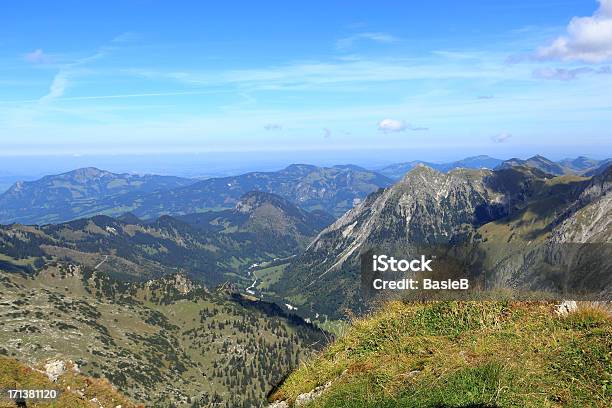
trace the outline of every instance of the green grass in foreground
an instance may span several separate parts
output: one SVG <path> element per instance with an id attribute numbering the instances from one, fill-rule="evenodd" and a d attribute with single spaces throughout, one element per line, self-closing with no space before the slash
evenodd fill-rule
<path id="1" fill-rule="evenodd" d="M 307 407 L 377 407 L 464 407 L 608 407 L 612 398 L 612 323 L 607 312 L 587 306 L 566 317 L 556 317 L 553 304 L 545 303 L 465 302 L 444 302 L 423 304 L 392 302 L 374 315 L 354 321 L 347 333 L 316 358 L 291 374 L 272 398 L 292 402 L 300 395 L 332 380 L 332 386 Z"/>

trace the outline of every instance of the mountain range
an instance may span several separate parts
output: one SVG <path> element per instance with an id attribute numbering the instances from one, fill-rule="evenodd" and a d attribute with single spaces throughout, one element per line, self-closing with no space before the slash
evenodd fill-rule
<path id="1" fill-rule="evenodd" d="M 321 210 L 338 217 L 370 193 L 382 187 L 389 186 L 393 182 L 386 177 L 359 167 L 348 165 L 325 168 L 308 165 L 293 165 L 276 172 L 254 172 L 232 177 L 213 178 L 202 181 L 162 176 L 142 176 L 112 173 L 92 168 L 81 169 L 54 176 L 47 176 L 37 181 L 17 183 L 0 196 L 0 223 L 18 223 L 33 224 L 56 223 L 96 215 L 118 216 L 129 211 L 142 219 L 152 219 L 164 215 L 180 215 L 206 211 L 233 208 L 242 195 L 250 191 L 259 191 L 277 194 L 307 210 Z"/>
<path id="2" fill-rule="evenodd" d="M 537 168 L 550 174 L 555 175 L 573 174 L 591 176 L 603 171 L 610 162 L 610 159 L 600 160 L 592 159 L 582 156 L 573 159 L 568 158 L 555 162 L 548 159 L 540 155 L 534 156 L 525 160 L 516 158 L 505 160 L 498 159 L 483 155 L 479 155 L 452 162 L 444 163 L 435 163 L 424 161 L 414 161 L 389 165 L 382 168 L 378 169 L 380 173 L 392 179 L 396 180 L 400 179 L 409 171 L 418 165 L 422 164 L 442 172 L 447 172 L 457 168 L 478 169 L 488 169 L 492 170 L 500 167 L 525 166 Z"/>
<path id="3" fill-rule="evenodd" d="M 611 160 L 597 160 L 581 157 L 554 162 L 541 156 L 535 156 L 526 160 L 518 159 L 501 160 L 482 155 L 442 164 L 419 161 L 394 164 L 373 171 L 352 165 L 341 165 L 329 167 L 295 164 L 275 172 L 255 172 L 234 176 L 199 180 L 168 176 L 117 174 L 93 168 L 85 168 L 62 174 L 46 176 L 39 180 L 16 183 L 0 196 L 0 223 L 42 224 L 63 222 L 98 215 L 118 216 L 130 212 L 142 219 L 154 219 L 163 215 L 181 215 L 233 208 L 242 195 L 250 191 L 260 191 L 278 195 L 308 211 L 324 211 L 338 218 L 375 190 L 388 187 L 416 166 L 422 164 L 442 172 L 447 172 L 457 168 L 480 169 L 494 169 L 519 165 L 537 168 L 553 176 L 569 174 L 592 176 L 602 172 Z"/>

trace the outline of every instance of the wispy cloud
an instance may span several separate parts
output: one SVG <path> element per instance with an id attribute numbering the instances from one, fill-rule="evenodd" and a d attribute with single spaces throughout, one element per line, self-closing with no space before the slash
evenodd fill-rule
<path id="1" fill-rule="evenodd" d="M 356 58 L 349 60 L 307 61 L 298 61 L 262 68 L 230 70 L 214 72 L 187 70 L 175 71 L 165 71 L 154 69 L 137 69 L 125 70 L 125 73 L 153 80 L 169 80 L 192 86 L 209 87 L 217 87 L 230 85 L 250 90 L 288 90 L 329 89 L 329 85 L 342 86 L 350 86 L 366 83 L 420 80 L 508 80 L 529 78 L 531 72 L 528 68 L 517 65 L 510 67 L 501 64 L 497 65 L 484 59 L 478 61 L 452 62 L 441 64 L 426 58 Z"/>
<path id="2" fill-rule="evenodd" d="M 268 131 L 275 131 L 282 130 L 283 126 L 277 123 L 269 123 L 265 125 L 264 124 L 264 129 Z"/>
<path id="3" fill-rule="evenodd" d="M 42 103 L 47 103 L 64 95 L 66 91 L 71 85 L 72 79 L 76 72 L 78 67 L 82 66 L 99 59 L 107 55 L 111 48 L 107 47 L 100 47 L 96 52 L 88 56 L 77 59 L 62 66 L 52 80 L 48 93 L 43 96 L 38 101 Z"/>
<path id="4" fill-rule="evenodd" d="M 65 91 L 69 85 L 68 72 L 61 69 L 58 74 L 56 74 L 49 88 L 48 93 L 41 98 L 39 102 L 46 102 L 53 99 L 63 96 Z"/>
<path id="5" fill-rule="evenodd" d="M 503 132 L 501 133 L 500 133 L 491 137 L 492 141 L 495 143 L 505 143 L 509 141 L 512 137 L 512 134 L 511 134 L 507 132 Z"/>
<path id="6" fill-rule="evenodd" d="M 376 42 L 381 43 L 393 43 L 399 41 L 399 38 L 387 33 L 379 32 L 363 32 L 342 38 L 336 41 L 336 47 L 342 50 L 347 49 L 352 47 L 359 41 L 364 40 Z"/>
<path id="7" fill-rule="evenodd" d="M 570 69 L 558 68 L 543 68 L 534 70 L 532 74 L 534 78 L 538 79 L 568 81 L 573 80 L 584 74 L 610 74 L 612 71 L 608 65 L 597 69 L 589 67 L 582 67 Z"/>
<path id="8" fill-rule="evenodd" d="M 44 53 L 42 49 L 39 48 L 31 52 L 24 54 L 24 59 L 30 63 L 39 64 L 51 62 L 51 58 L 46 54 Z"/>
<path id="9" fill-rule="evenodd" d="M 330 129 L 326 128 L 324 128 L 323 131 L 323 136 L 326 140 L 327 139 L 331 138 L 332 133 Z"/>
<path id="10" fill-rule="evenodd" d="M 124 43 L 136 41 L 140 39 L 141 39 L 141 35 L 137 33 L 131 32 L 125 32 L 113 38 L 112 41 L 114 43 Z"/>
<path id="11" fill-rule="evenodd" d="M 612 60 L 612 0 L 599 0 L 600 5 L 598 9 L 592 16 L 586 17 L 573 17 L 567 27 L 566 34 L 558 37 L 548 45 L 537 50 L 535 58 L 545 60 L 552 60 L 556 59 L 565 61 L 580 60 L 585 62 L 596 63 L 608 60 Z"/>

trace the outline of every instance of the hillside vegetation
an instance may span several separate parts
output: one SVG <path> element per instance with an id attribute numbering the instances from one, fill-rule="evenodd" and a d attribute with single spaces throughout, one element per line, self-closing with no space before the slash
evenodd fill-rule
<path id="1" fill-rule="evenodd" d="M 182 275 L 168 276 L 158 280 L 130 283 L 118 281 L 97 272 L 83 271 L 80 266 L 60 264 L 46 268 L 34 277 L 0 271 L 0 355 L 6 355 L 35 367 L 49 360 L 74 361 L 82 373 L 97 379 L 106 379 L 131 399 L 152 407 L 201 407 L 250 408 L 264 405 L 267 392 L 314 350 L 323 346 L 328 335 L 299 318 L 287 314 L 275 305 L 221 291 L 210 292 Z M 27 385 L 27 375 L 16 373 L 15 384 Z M 3 379 L 0 388 L 14 388 L 13 382 Z M 68 404 L 56 407 L 73 407 Z"/>
<path id="2" fill-rule="evenodd" d="M 557 315 L 553 303 L 447 302 L 412 304 L 397 301 L 388 304 L 375 314 L 354 321 L 348 332 L 319 355 L 289 376 L 270 399 L 286 401 L 276 406 L 291 406 L 297 399 L 299 407 L 377 407 L 608 407 L 612 397 L 612 322 L 608 313 L 595 307 L 586 307 L 563 317 Z M 302 403 L 313 389 L 320 386 L 324 391 L 306 405 Z"/>

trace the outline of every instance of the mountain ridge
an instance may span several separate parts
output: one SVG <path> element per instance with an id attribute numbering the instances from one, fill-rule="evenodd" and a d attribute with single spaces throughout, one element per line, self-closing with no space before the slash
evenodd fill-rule
<path id="1" fill-rule="evenodd" d="M 274 288 L 287 299 L 301 299 L 301 306 L 319 313 L 329 313 L 335 316 L 344 308 L 350 309 L 362 303 L 359 299 L 359 256 L 370 247 L 404 246 L 459 245 L 463 242 L 487 250 L 490 257 L 485 266 L 498 265 L 499 271 L 497 278 L 491 277 L 491 283 L 502 285 L 514 279 L 519 286 L 537 290 L 538 286 L 519 274 L 520 258 L 532 254 L 533 260 L 542 258 L 547 247 L 561 252 L 568 241 L 555 240 L 555 235 L 572 237 L 562 229 L 576 231 L 580 228 L 593 233 L 580 233 L 585 239 L 583 243 L 598 242 L 612 239 L 612 229 L 606 219 L 612 218 L 612 205 L 609 198 L 611 170 L 591 179 L 577 176 L 562 176 L 553 178 L 536 168 L 522 166 L 506 167 L 495 170 L 456 169 L 446 174 L 422 165 L 413 169 L 395 185 L 371 195 L 319 234 L 306 250 L 288 265 L 284 275 Z M 602 290 L 610 290 L 608 277 L 601 277 Z M 308 287 L 312 296 L 299 293 L 302 287 Z M 534 246 L 525 247 L 529 241 Z"/>
<path id="2" fill-rule="evenodd" d="M 384 176 L 357 166 L 341 165 L 327 168 L 303 164 L 293 164 L 279 171 L 267 172 L 251 172 L 235 176 L 197 180 L 168 176 L 117 174 L 94 168 L 84 168 L 57 175 L 46 176 L 36 181 L 15 183 L 8 191 L 0 195 L 0 224 L 14 222 L 36 224 L 54 223 L 101 214 L 116 216 L 129 212 L 142 219 L 153 219 L 165 214 L 180 215 L 222 209 L 232 209 L 243 194 L 255 190 L 277 194 L 310 211 L 322 210 L 336 216 L 341 215 L 369 193 L 381 187 L 390 185 L 392 181 Z"/>
<path id="3" fill-rule="evenodd" d="M 423 164 L 427 166 L 443 172 L 447 172 L 457 168 L 486 169 L 492 170 L 496 168 L 518 166 L 526 166 L 535 167 L 554 175 L 572 174 L 592 176 L 597 169 L 602 170 L 604 165 L 610 161 L 610 159 L 597 160 L 583 156 L 579 156 L 575 158 L 566 158 L 555 162 L 539 154 L 526 159 L 513 158 L 505 160 L 499 159 L 486 155 L 478 155 L 451 162 L 441 163 L 437 163 L 417 160 L 408 162 L 391 164 L 378 169 L 379 172 L 395 180 L 401 179 L 404 174 L 419 164 Z"/>

